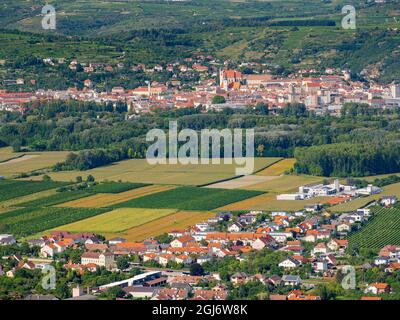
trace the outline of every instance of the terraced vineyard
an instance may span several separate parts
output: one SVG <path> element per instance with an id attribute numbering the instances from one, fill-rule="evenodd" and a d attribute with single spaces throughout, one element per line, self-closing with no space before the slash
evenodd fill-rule
<path id="1" fill-rule="evenodd" d="M 370 248 L 375 250 L 379 250 L 386 245 L 400 245 L 400 208 L 377 208 L 374 212 L 374 216 L 371 221 L 367 223 L 364 227 L 358 231 L 353 233 L 349 236 L 349 240 L 350 248 L 355 245 L 361 248 Z"/>

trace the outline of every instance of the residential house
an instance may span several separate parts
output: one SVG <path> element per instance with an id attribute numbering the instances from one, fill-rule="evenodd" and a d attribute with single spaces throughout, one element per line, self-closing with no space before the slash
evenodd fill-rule
<path id="1" fill-rule="evenodd" d="M 301 262 L 290 257 L 289 257 L 278 264 L 279 267 L 283 267 L 285 269 L 293 269 L 301 265 Z"/>
<path id="2" fill-rule="evenodd" d="M 251 245 L 254 250 L 261 250 L 265 248 L 265 247 L 272 248 L 276 246 L 277 244 L 274 238 L 273 238 L 269 235 L 267 234 L 262 237 L 258 238 L 254 241 L 253 241 L 252 245 Z"/>
<path id="3" fill-rule="evenodd" d="M 314 256 L 316 255 L 327 254 L 328 250 L 326 245 L 324 244 L 326 243 L 318 243 L 312 250 L 311 254 Z"/>
<path id="4" fill-rule="evenodd" d="M 396 262 L 392 262 L 392 264 L 391 262 L 387 268 L 385 268 L 385 272 L 392 273 L 396 271 L 400 270 L 400 263 Z"/>
<path id="5" fill-rule="evenodd" d="M 176 248 L 184 247 L 187 246 L 192 243 L 195 242 L 195 239 L 192 237 L 188 235 L 184 236 L 182 236 L 174 240 L 170 243 L 171 247 Z"/>
<path id="6" fill-rule="evenodd" d="M 175 261 L 176 263 L 185 264 L 190 264 L 192 261 L 191 257 L 185 254 L 180 254 L 182 255 L 179 255 L 175 257 Z"/>
<path id="7" fill-rule="evenodd" d="M 327 245 L 328 248 L 333 251 L 338 251 L 339 249 L 343 249 L 344 251 L 347 247 L 348 245 L 348 240 L 333 239 L 329 241 Z"/>
<path id="8" fill-rule="evenodd" d="M 376 282 L 368 285 L 364 292 L 367 293 L 378 294 L 389 293 L 390 291 L 390 286 L 386 283 L 380 283 Z"/>
<path id="9" fill-rule="evenodd" d="M 219 291 L 213 290 L 207 290 L 197 289 L 199 290 L 195 290 L 193 294 L 193 299 L 210 300 L 226 300 L 226 299 L 228 295 L 228 291 L 224 290 L 217 290 Z"/>
<path id="10" fill-rule="evenodd" d="M 115 245 L 126 242 L 126 239 L 120 237 L 116 237 L 111 239 L 107 242 L 111 245 Z"/>
<path id="11" fill-rule="evenodd" d="M 380 200 L 380 202 L 383 206 L 388 207 L 393 205 L 397 203 L 397 201 L 398 201 L 396 196 L 382 196 Z"/>
<path id="12" fill-rule="evenodd" d="M 391 258 L 383 256 L 380 256 L 374 259 L 374 263 L 376 266 L 387 265 L 390 263 L 391 259 Z"/>
<path id="13" fill-rule="evenodd" d="M 114 259 L 114 254 L 110 252 L 86 252 L 82 254 L 81 259 L 81 264 L 84 265 L 90 264 L 94 264 L 100 267 L 104 267 L 109 270 L 113 268 L 115 264 Z"/>
<path id="14" fill-rule="evenodd" d="M 0 234 L 0 245 L 11 245 L 16 243 L 16 241 L 13 236 L 14 235 L 6 234 Z"/>
<path id="15" fill-rule="evenodd" d="M 243 228 L 243 226 L 238 222 L 234 222 L 230 224 L 229 225 L 227 230 L 230 232 L 240 232 Z"/>
<path id="16" fill-rule="evenodd" d="M 300 286 L 302 282 L 301 278 L 297 275 L 283 275 L 281 282 L 286 286 Z"/>
<path id="17" fill-rule="evenodd" d="M 233 275 L 232 275 L 230 279 L 233 284 L 235 285 L 239 285 L 247 283 L 248 279 L 248 277 L 246 273 L 242 272 L 238 272 Z"/>
<path id="18" fill-rule="evenodd" d="M 188 291 L 183 289 L 164 288 L 160 288 L 155 290 L 151 299 L 152 300 L 183 300 L 187 298 L 188 296 Z"/>
<path id="19" fill-rule="evenodd" d="M 164 253 L 166 254 L 160 254 L 157 258 L 159 264 L 163 266 L 166 266 L 169 262 L 174 261 L 175 261 L 175 256 L 172 254 Z"/>

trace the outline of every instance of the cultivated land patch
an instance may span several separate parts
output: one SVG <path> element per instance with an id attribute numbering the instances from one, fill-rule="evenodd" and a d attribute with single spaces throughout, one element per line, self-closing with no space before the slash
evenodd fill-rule
<path id="1" fill-rule="evenodd" d="M 67 156 L 70 152 L 59 151 L 55 152 L 45 152 L 23 153 L 23 157 L 18 157 L 22 153 L 13 153 L 17 158 L 4 162 L 0 163 L 0 175 L 8 178 L 13 177 L 20 174 L 47 168 L 51 167 L 57 163 L 65 160 Z"/>
<path id="2" fill-rule="evenodd" d="M 7 212 L 0 214 L 0 233 L 9 233 L 14 235 L 17 237 L 23 237 L 38 233 L 43 231 L 76 221 L 84 219 L 106 212 L 108 209 L 93 209 L 71 208 L 62 208 L 49 207 L 45 208 L 25 208 Z"/>
<path id="3" fill-rule="evenodd" d="M 304 175 L 283 175 L 276 178 L 248 186 L 247 186 L 242 189 L 251 190 L 257 190 L 266 191 L 270 193 L 277 193 L 296 192 L 298 191 L 298 187 L 304 185 L 323 182 L 324 178 L 323 177 L 319 177 Z"/>
<path id="4" fill-rule="evenodd" d="M 85 179 L 89 174 L 95 177 L 97 182 L 106 180 L 155 184 L 192 185 L 192 186 L 203 185 L 232 178 L 236 176 L 235 170 L 237 166 L 234 162 L 231 164 L 223 164 L 223 159 L 221 159 L 221 164 L 213 164 L 203 165 L 199 164 L 183 165 L 179 164 L 153 165 L 148 164 L 146 159 L 133 159 L 126 160 L 109 165 L 85 171 L 72 171 L 56 172 L 48 174 L 55 180 L 60 181 L 70 181 L 74 180 L 76 176 L 81 176 Z M 279 160 L 281 158 L 254 158 L 255 167 L 254 171 L 260 170 Z M 36 179 L 42 179 L 39 175 Z"/>
<path id="5" fill-rule="evenodd" d="M 267 194 L 260 195 L 255 197 L 223 206 L 217 209 L 223 211 L 230 211 L 253 210 L 260 210 L 273 211 L 286 210 L 290 211 L 299 210 L 303 209 L 306 204 L 312 204 L 323 203 L 330 199 L 330 197 L 317 197 L 312 199 L 306 200 L 290 201 L 286 201 L 276 200 L 276 194 Z"/>
<path id="6" fill-rule="evenodd" d="M 165 216 L 167 216 L 177 212 L 177 210 L 169 209 L 156 209 L 134 208 L 120 208 L 97 216 L 59 227 L 58 229 L 73 232 L 93 232 L 102 234 L 105 233 L 117 233 L 122 232 L 137 226 L 145 224 Z"/>
<path id="7" fill-rule="evenodd" d="M 276 177 L 271 176 L 267 176 L 247 175 L 249 176 L 245 176 L 221 182 L 205 186 L 208 188 L 213 188 L 232 189 L 243 188 L 249 186 L 250 186 L 272 180 L 278 178 Z"/>
<path id="8" fill-rule="evenodd" d="M 204 211 L 181 211 L 174 213 L 130 229 L 119 233 L 102 233 L 108 239 L 116 237 L 122 237 L 130 241 L 141 241 L 145 239 L 153 237 L 176 230 L 182 230 L 194 225 L 197 223 L 205 221 L 210 218 L 214 217 L 215 213 Z"/>
<path id="9" fill-rule="evenodd" d="M 260 171 L 256 173 L 256 175 L 263 176 L 279 176 L 283 174 L 287 171 L 293 168 L 294 164 L 296 163 L 296 159 L 292 158 L 288 159 L 283 159 Z"/>
<path id="10" fill-rule="evenodd" d="M 256 196 L 262 193 L 258 191 L 238 190 L 217 189 L 193 187 L 180 187 L 175 189 L 131 200 L 126 202 L 120 203 L 114 207 L 126 207 L 149 208 L 166 208 L 186 210 L 211 210 L 228 204 L 233 202 L 242 200 Z"/>
<path id="11" fill-rule="evenodd" d="M 111 193 L 113 194 L 125 192 L 134 189 L 140 188 L 146 186 L 146 184 L 140 183 L 131 183 L 127 182 L 123 183 L 117 182 L 105 182 L 103 183 L 97 184 L 93 186 L 91 186 L 85 189 L 86 192 L 95 193 Z"/>
<path id="12" fill-rule="evenodd" d="M 59 207 L 96 208 L 107 207 L 111 206 L 116 205 L 121 202 L 126 202 L 126 201 L 165 191 L 170 190 L 175 188 L 175 186 L 159 185 L 152 185 L 134 189 L 120 193 L 114 194 L 98 194 L 72 201 L 65 202 L 59 205 Z"/>
<path id="13" fill-rule="evenodd" d="M 5 208 L 10 207 L 17 207 L 21 204 L 23 203 L 37 200 L 51 196 L 57 193 L 57 189 L 49 189 L 51 190 L 47 190 L 31 194 L 24 196 L 19 197 L 0 202 L 0 208 L 5 207 Z"/>
<path id="14" fill-rule="evenodd" d="M 394 195 L 400 198 L 400 183 L 395 183 L 397 184 L 386 185 L 388 186 L 383 187 L 383 192 L 379 194 L 374 195 L 365 197 L 360 197 L 348 202 L 334 206 L 330 207 L 330 211 L 335 212 L 342 212 L 353 211 L 363 207 L 369 203 L 379 199 L 384 195 Z"/>
<path id="15" fill-rule="evenodd" d="M 47 197 L 44 197 L 29 201 L 18 204 L 19 207 L 47 207 L 52 206 L 69 201 L 80 199 L 86 197 L 91 196 L 91 194 L 83 191 L 78 190 L 80 191 L 71 191 L 57 192 Z"/>
<path id="16" fill-rule="evenodd" d="M 45 181 L 28 181 L 6 180 L 0 180 L 0 201 L 3 201 L 40 192 L 46 190 L 52 189 L 63 186 L 69 184 L 65 182 Z"/>
<path id="17" fill-rule="evenodd" d="M 396 208 L 391 208 L 387 209 L 382 208 L 374 210 L 374 217 L 364 226 L 360 230 L 349 235 L 348 239 L 350 248 L 355 245 L 361 248 L 366 248 L 378 250 L 387 245 L 400 245 L 400 209 Z"/>

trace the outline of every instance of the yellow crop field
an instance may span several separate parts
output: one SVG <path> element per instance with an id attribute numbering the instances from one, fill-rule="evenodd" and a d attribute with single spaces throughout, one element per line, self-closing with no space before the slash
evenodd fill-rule
<path id="1" fill-rule="evenodd" d="M 181 211 L 171 214 L 141 225 L 119 233 L 102 233 L 108 239 L 115 237 L 122 237 L 130 241 L 141 241 L 145 239 L 153 237 L 176 230 L 185 229 L 197 223 L 205 221 L 209 218 L 214 217 L 215 213 L 204 211 Z"/>
<path id="2" fill-rule="evenodd" d="M 375 200 L 379 200 L 383 195 L 394 195 L 400 198 L 400 183 L 395 183 L 397 184 L 393 184 L 383 187 L 383 192 L 379 194 L 374 195 L 365 197 L 361 197 L 348 202 L 331 207 L 330 210 L 333 212 L 339 212 L 352 211 L 361 208 L 371 202 Z"/>
<path id="3" fill-rule="evenodd" d="M 58 205 L 60 207 L 69 207 L 92 208 L 98 208 L 111 206 L 116 204 L 122 202 L 152 194 L 176 188 L 173 186 L 168 186 L 152 185 L 134 189 L 128 191 L 116 194 L 98 194 L 80 199 L 71 201 Z"/>
<path id="4" fill-rule="evenodd" d="M 288 159 L 282 159 L 282 160 L 275 163 L 265 169 L 261 171 L 256 173 L 256 175 L 263 176 L 278 176 L 284 174 L 284 172 L 293 168 L 294 164 L 296 163 L 296 159 L 292 158 Z"/>
<path id="5" fill-rule="evenodd" d="M 298 191 L 298 187 L 304 185 L 323 182 L 324 178 L 323 177 L 319 177 L 303 175 L 284 175 L 276 178 L 259 183 L 244 187 L 243 189 L 252 190 L 256 190 L 265 191 L 273 193 L 279 193 L 294 192 Z"/>
<path id="6" fill-rule="evenodd" d="M 8 178 L 15 176 L 19 174 L 47 168 L 51 167 L 58 162 L 65 160 L 69 152 L 59 151 L 61 152 L 44 152 L 22 153 L 11 153 L 13 156 L 11 160 L 5 161 L 0 163 L 0 175 Z"/>
<path id="7" fill-rule="evenodd" d="M 153 209 L 131 208 L 120 208 L 97 216 L 82 220 L 56 228 L 58 230 L 63 230 L 73 232 L 81 232 L 110 233 L 119 233 L 134 227 L 142 225 L 153 221 L 162 217 L 170 215 L 178 211 L 177 210 L 171 209 Z"/>
<path id="8" fill-rule="evenodd" d="M 95 177 L 97 181 L 102 181 L 107 180 L 114 181 L 133 182 L 157 184 L 192 185 L 203 185 L 237 176 L 235 170 L 238 165 L 234 162 L 231 164 L 224 164 L 222 158 L 220 164 L 207 164 L 209 165 L 196 164 L 185 165 L 179 164 L 151 165 L 144 159 L 131 159 L 115 163 L 110 165 L 92 169 L 83 172 L 77 171 L 56 172 L 48 174 L 55 180 L 60 181 L 70 181 L 74 180 L 76 176 L 81 176 L 85 179 L 89 174 Z M 254 158 L 254 171 L 262 169 L 279 160 L 281 158 Z M 39 176 L 34 179 L 42 179 Z"/>
<path id="9" fill-rule="evenodd" d="M 323 203 L 331 198 L 329 197 L 318 197 L 311 199 L 307 200 L 289 201 L 277 200 L 276 197 L 277 194 L 267 194 L 269 193 L 258 196 L 234 203 L 228 205 L 217 209 L 217 210 L 226 211 L 254 210 L 264 210 L 268 211 L 275 210 L 287 210 L 291 211 L 303 209 L 305 205 L 310 204 Z"/>

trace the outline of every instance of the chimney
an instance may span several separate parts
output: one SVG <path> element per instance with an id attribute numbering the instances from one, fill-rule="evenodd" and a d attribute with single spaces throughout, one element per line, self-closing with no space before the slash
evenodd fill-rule
<path id="1" fill-rule="evenodd" d="M 340 192 L 340 186 L 339 179 L 335 179 L 334 184 L 334 186 L 337 192 Z"/>

